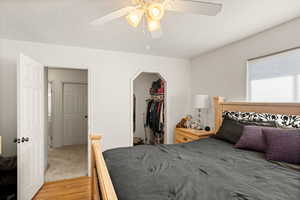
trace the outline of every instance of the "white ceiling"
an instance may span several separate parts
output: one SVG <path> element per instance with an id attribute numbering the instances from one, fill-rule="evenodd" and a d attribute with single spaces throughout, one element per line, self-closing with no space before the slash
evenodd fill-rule
<path id="1" fill-rule="evenodd" d="M 201 16 L 197 15 L 167 13 L 163 20 L 162 25 L 164 33 L 163 37 L 159 39 L 151 39 L 149 33 L 143 33 L 143 27 L 135 29 L 129 26 L 123 18 L 116 20 L 109 24 L 98 27 L 89 26 L 89 22 L 111 11 L 126 5 L 129 0 L 0 0 L 0 38 L 58 44 L 101 49 L 122 51 L 181 58 L 189 58 L 225 45 L 244 38 L 300 16 L 300 0 L 218 0 L 224 4 L 223 11 L 216 17 Z"/>

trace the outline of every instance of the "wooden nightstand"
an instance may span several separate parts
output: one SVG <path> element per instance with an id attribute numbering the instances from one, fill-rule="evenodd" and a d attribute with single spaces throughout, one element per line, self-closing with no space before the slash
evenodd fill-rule
<path id="1" fill-rule="evenodd" d="M 210 131 L 198 130 L 192 129 L 180 128 L 176 128 L 175 131 L 174 143 L 176 144 L 179 143 L 183 143 L 190 142 L 201 139 L 206 138 L 216 133 L 214 131 Z"/>

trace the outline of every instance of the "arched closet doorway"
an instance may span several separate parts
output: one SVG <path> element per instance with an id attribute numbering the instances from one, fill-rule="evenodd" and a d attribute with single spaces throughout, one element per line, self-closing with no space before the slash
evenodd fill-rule
<path id="1" fill-rule="evenodd" d="M 166 134 L 167 134 L 166 129 L 166 91 L 167 82 L 159 73 L 145 72 L 141 72 L 135 76 L 132 81 L 132 135 L 132 144 L 135 145 L 147 144 L 151 145 L 156 144 L 162 144 L 167 143 Z"/>

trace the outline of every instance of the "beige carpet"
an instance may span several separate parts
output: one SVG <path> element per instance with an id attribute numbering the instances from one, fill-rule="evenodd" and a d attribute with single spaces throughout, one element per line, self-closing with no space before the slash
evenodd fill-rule
<path id="1" fill-rule="evenodd" d="M 48 161 L 49 165 L 45 175 L 45 182 L 49 182 L 54 181 L 86 176 L 88 171 L 87 168 L 87 146 L 85 145 L 73 145 L 71 146 L 66 146 L 59 148 L 57 148 L 49 149 L 48 154 Z"/>

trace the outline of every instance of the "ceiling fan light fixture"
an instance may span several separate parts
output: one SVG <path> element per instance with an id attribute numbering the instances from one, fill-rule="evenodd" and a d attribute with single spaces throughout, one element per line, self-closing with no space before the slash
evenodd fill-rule
<path id="1" fill-rule="evenodd" d="M 140 1 L 138 0 L 131 0 L 132 4 L 135 5 L 139 4 Z"/>
<path id="2" fill-rule="evenodd" d="M 157 21 L 161 20 L 164 15 L 164 8 L 162 4 L 158 3 L 153 3 L 149 5 L 147 9 L 147 13 L 149 17 L 153 20 Z"/>
<path id="3" fill-rule="evenodd" d="M 144 11 L 141 9 L 137 9 L 129 13 L 126 17 L 127 21 L 131 26 L 136 27 L 140 24 L 141 21 L 144 14 Z"/>
<path id="4" fill-rule="evenodd" d="M 156 20 L 148 19 L 148 29 L 151 33 L 152 32 L 156 31 L 160 29 L 160 21 Z"/>
<path id="5" fill-rule="evenodd" d="M 168 11 L 178 12 L 185 13 L 191 13 L 201 15 L 214 16 L 221 12 L 223 5 L 222 3 L 214 2 L 208 2 L 200 0 L 126 0 L 129 5 L 128 1 L 132 4 L 122 8 L 121 8 L 99 18 L 95 20 L 90 23 L 92 25 L 102 25 L 107 23 L 115 19 L 122 18 L 126 18 L 127 22 L 133 27 L 138 27 L 143 21 L 143 25 L 147 24 L 147 28 L 151 33 L 152 38 L 160 38 L 162 35 L 161 24 L 160 24 L 165 12 Z M 143 33 L 144 31 L 144 25 L 143 28 Z"/>

